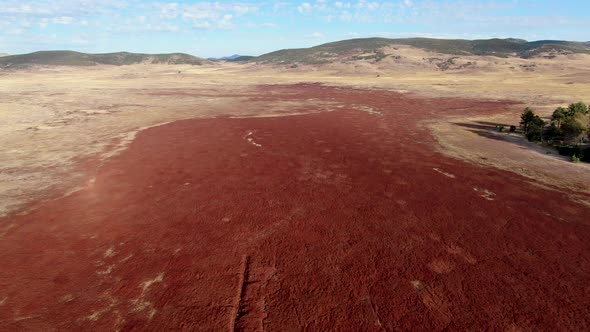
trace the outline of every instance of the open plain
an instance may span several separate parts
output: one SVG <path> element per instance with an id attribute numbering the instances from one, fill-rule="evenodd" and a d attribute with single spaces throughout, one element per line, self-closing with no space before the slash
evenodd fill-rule
<path id="1" fill-rule="evenodd" d="M 590 55 L 578 55 L 554 59 L 478 58 L 478 66 L 441 72 L 415 60 L 416 65 L 391 63 L 292 67 L 253 64 L 153 65 L 36 68 L 0 73 L 0 161 L 0 330 L 23 330 L 401 330 L 588 330 L 590 326 L 590 167 L 563 160 L 515 136 L 492 133 L 496 123 L 517 124 L 520 111 L 528 104 L 547 114 L 557 106 L 580 100 L 590 100 Z M 425 59 L 423 51 L 407 49 L 403 59 Z"/>

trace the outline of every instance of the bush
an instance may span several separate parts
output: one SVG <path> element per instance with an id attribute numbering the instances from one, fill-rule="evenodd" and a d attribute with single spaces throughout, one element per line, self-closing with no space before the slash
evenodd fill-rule
<path id="1" fill-rule="evenodd" d="M 542 139 L 542 132 L 538 130 L 528 130 L 530 131 L 526 133 L 526 136 L 529 141 L 541 141 Z"/>
<path id="2" fill-rule="evenodd" d="M 580 148 L 577 146 L 557 146 L 558 153 L 561 155 L 568 156 L 572 156 L 575 154 L 579 154 L 580 152 Z"/>
<path id="3" fill-rule="evenodd" d="M 560 155 L 573 157 L 572 158 L 572 162 L 575 156 L 578 160 L 579 161 L 590 162 L 590 148 L 587 148 L 583 149 L 579 146 L 556 146 L 557 150 Z"/>
<path id="4" fill-rule="evenodd" d="M 575 155 L 573 155 L 571 159 L 572 161 L 572 162 L 576 163 L 580 162 L 581 159 L 579 159 L 581 158 Z"/>

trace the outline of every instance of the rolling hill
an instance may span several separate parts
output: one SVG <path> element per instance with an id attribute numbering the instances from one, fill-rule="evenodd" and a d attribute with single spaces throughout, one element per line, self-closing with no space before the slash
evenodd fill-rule
<path id="1" fill-rule="evenodd" d="M 285 49 L 269 53 L 250 59 L 250 61 L 268 63 L 293 63 L 316 64 L 330 62 L 330 58 L 349 55 L 353 53 L 376 52 L 383 47 L 399 45 L 410 46 L 438 53 L 457 55 L 483 55 L 503 57 L 514 56 L 524 58 L 530 58 L 545 53 L 554 53 L 558 54 L 571 53 L 590 53 L 590 43 L 548 40 L 530 42 L 519 39 L 455 40 L 423 38 L 393 39 L 380 38 L 361 38 L 328 43 L 313 47 L 297 49 Z"/>
<path id="2" fill-rule="evenodd" d="M 234 54 L 234 55 L 217 58 L 207 58 L 207 60 L 216 61 L 227 61 L 234 62 L 247 61 L 255 57 L 251 56 L 242 55 Z"/>
<path id="3" fill-rule="evenodd" d="M 19 68 L 28 67 L 36 65 L 46 65 L 53 66 L 57 65 L 68 66 L 91 66 L 103 64 L 116 66 L 143 63 L 166 64 L 180 64 L 201 65 L 209 61 L 190 55 L 181 53 L 167 54 L 145 54 L 122 52 L 117 53 L 95 54 L 89 54 L 71 51 L 40 51 L 34 53 L 19 55 L 15 55 L 0 57 L 0 68 Z"/>
<path id="4" fill-rule="evenodd" d="M 92 66 L 102 64 L 119 66 L 142 63 L 163 64 L 181 64 L 200 65 L 219 60 L 238 62 L 250 62 L 278 64 L 319 64 L 330 63 L 345 58 L 356 60 L 362 59 L 379 61 L 384 58 L 391 56 L 380 51 L 385 47 L 408 46 L 438 53 L 459 56 L 487 56 L 533 58 L 537 56 L 554 57 L 561 54 L 590 53 L 590 42 L 577 42 L 554 40 L 528 41 L 520 39 L 493 39 L 479 40 L 416 38 L 399 39 L 377 38 L 359 38 L 328 43 L 308 48 L 292 49 L 284 49 L 254 57 L 237 55 L 216 59 L 204 59 L 183 53 L 163 54 L 144 54 L 123 52 L 99 54 L 89 54 L 71 51 L 43 51 L 20 55 L 12 55 L 0 56 L 0 68 L 25 68 L 36 65 L 57 66 Z"/>

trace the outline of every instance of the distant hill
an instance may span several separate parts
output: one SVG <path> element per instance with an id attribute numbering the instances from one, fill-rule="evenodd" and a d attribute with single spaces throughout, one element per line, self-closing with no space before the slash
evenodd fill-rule
<path id="1" fill-rule="evenodd" d="M 10 55 L 5 53 L 0 53 L 0 57 L 6 56 Z"/>
<path id="2" fill-rule="evenodd" d="M 242 61 L 247 61 L 255 57 L 251 56 L 248 56 L 235 54 L 233 55 L 224 57 L 216 58 L 208 58 L 208 60 L 217 61 L 233 61 L 237 62 Z"/>
<path id="3" fill-rule="evenodd" d="M 533 57 L 542 53 L 590 53 L 590 42 L 575 42 L 551 40 L 546 40 L 530 42 L 519 39 L 456 40 L 422 38 L 394 39 L 381 38 L 364 38 L 346 40 L 324 44 L 310 48 L 292 49 L 285 49 L 265 54 L 251 59 L 250 61 L 276 63 L 305 63 L 309 64 L 330 62 L 327 59 L 340 55 L 359 51 L 374 52 L 381 48 L 394 45 L 406 45 L 434 52 L 456 55 L 486 55 L 502 57 L 514 56 L 525 58 Z"/>
<path id="4" fill-rule="evenodd" d="M 121 66 L 142 63 L 165 64 L 182 64 L 201 65 L 209 61 L 190 55 L 181 53 L 167 54 L 143 54 L 123 52 L 116 53 L 96 54 L 89 54 L 71 51 L 41 51 L 33 53 L 20 55 L 13 55 L 0 57 L 0 68 L 18 68 L 27 67 L 35 65 L 53 65 L 76 66 L 90 66 L 102 64 Z"/>
<path id="5" fill-rule="evenodd" d="M 226 60 L 228 61 L 237 62 L 241 62 L 248 61 L 254 58 L 254 56 L 241 56 L 231 59 Z"/>

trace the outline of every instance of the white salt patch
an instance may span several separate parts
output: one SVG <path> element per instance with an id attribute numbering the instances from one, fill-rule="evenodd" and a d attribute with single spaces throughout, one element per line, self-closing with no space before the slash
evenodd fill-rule
<path id="1" fill-rule="evenodd" d="M 455 178 L 455 175 L 454 175 L 450 173 L 445 172 L 437 168 L 433 168 L 433 170 L 441 174 L 450 178 Z"/>

